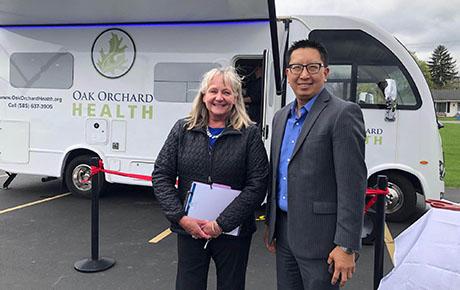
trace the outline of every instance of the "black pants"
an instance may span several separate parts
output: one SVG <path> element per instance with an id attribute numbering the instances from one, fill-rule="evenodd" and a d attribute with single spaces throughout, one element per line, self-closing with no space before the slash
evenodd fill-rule
<path id="1" fill-rule="evenodd" d="M 206 249 L 203 248 L 206 241 L 201 239 L 194 239 L 188 235 L 178 234 L 177 244 L 178 248 L 178 264 L 176 280 L 176 290 L 205 290 L 207 287 L 207 280 L 209 267 L 211 257 L 216 265 L 217 283 L 217 290 L 243 290 L 245 287 L 245 278 L 251 240 L 251 236 L 245 237 L 237 237 L 222 235 L 216 239 L 212 239 L 208 244 Z"/>
<path id="2" fill-rule="evenodd" d="M 276 257 L 277 279 L 277 288 L 280 290 L 332 290 L 339 289 L 338 283 L 335 285 L 331 285 L 331 280 L 332 276 L 328 271 L 327 259 L 308 259 L 304 257 L 294 255 L 291 250 L 287 234 L 287 214 L 278 209 L 276 220 Z"/>

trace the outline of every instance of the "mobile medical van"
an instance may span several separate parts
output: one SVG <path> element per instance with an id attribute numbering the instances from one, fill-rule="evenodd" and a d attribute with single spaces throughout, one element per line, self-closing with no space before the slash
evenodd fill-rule
<path id="1" fill-rule="evenodd" d="M 352 18 L 326 16 L 276 17 L 274 1 L 205 0 L 185 1 L 88 1 L 45 0 L 34 2 L 4 0 L 0 12 L 0 167 L 10 175 L 3 185 L 6 189 L 16 174 L 31 174 L 61 178 L 72 193 L 88 195 L 92 184 L 85 182 L 89 175 L 88 160 L 95 155 L 102 158 L 107 169 L 150 176 L 157 155 L 174 122 L 188 114 L 203 73 L 214 67 L 230 65 L 237 67 L 243 78 L 248 79 L 257 66 L 263 66 L 262 99 L 260 110 L 260 125 L 268 151 L 271 131 L 271 120 L 275 112 L 295 98 L 283 78 L 284 55 L 289 44 L 298 39 L 309 38 L 323 42 L 330 52 L 330 76 L 326 85 L 337 97 L 359 103 L 364 113 L 367 131 L 366 157 L 370 183 L 380 174 L 387 174 L 390 184 L 387 211 L 391 220 L 403 220 L 415 210 L 417 192 L 428 198 L 439 198 L 444 189 L 443 178 L 444 173 L 442 149 L 431 94 L 421 72 L 407 50 L 393 37 L 370 23 Z M 107 182 L 150 186 L 150 182 L 114 175 L 104 175 Z M 397 97 L 385 96 L 380 85 L 387 80 L 396 83 Z"/>

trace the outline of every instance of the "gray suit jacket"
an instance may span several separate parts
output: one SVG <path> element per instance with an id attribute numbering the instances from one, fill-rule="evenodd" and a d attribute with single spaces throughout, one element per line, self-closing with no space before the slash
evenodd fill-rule
<path id="1" fill-rule="evenodd" d="M 308 258 L 322 258 L 327 257 L 331 250 L 338 245 L 358 250 L 361 246 L 361 235 L 365 192 L 367 183 L 367 171 L 365 163 L 365 130 L 362 112 L 357 104 L 344 101 L 330 94 L 325 88 L 316 100 L 307 116 L 294 149 L 288 169 L 288 239 L 293 254 Z M 267 218 L 268 218 L 270 241 L 276 238 L 275 228 L 277 203 L 276 189 L 277 183 L 277 173 L 282 141 L 291 103 L 276 113 L 273 120 L 271 147 L 270 182 L 268 193 Z"/>

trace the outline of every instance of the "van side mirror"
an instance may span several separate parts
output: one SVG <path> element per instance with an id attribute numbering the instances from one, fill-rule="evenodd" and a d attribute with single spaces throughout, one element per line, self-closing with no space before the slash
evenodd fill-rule
<path id="1" fill-rule="evenodd" d="M 379 88 L 382 90 L 385 96 L 386 109 L 385 120 L 386 121 L 392 122 L 396 120 L 396 110 L 397 104 L 396 100 L 397 96 L 397 88 L 396 81 L 393 79 L 386 79 L 386 80 L 378 83 Z"/>

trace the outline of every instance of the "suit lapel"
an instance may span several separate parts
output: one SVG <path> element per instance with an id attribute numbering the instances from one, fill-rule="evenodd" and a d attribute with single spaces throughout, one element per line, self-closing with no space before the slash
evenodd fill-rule
<path id="1" fill-rule="evenodd" d="M 281 145 L 283 140 L 285 128 L 289 113 L 292 102 L 284 107 L 280 113 L 279 119 L 281 119 L 279 121 L 274 123 L 274 125 L 272 135 L 273 142 L 272 143 L 273 147 L 271 148 L 273 156 L 273 170 L 277 169 L 279 164 L 279 160 Z"/>
<path id="2" fill-rule="evenodd" d="M 330 98 L 330 96 L 326 89 L 323 90 L 316 100 L 308 114 L 304 123 L 300 134 L 296 142 L 292 155 L 291 159 L 293 159 L 302 144 L 308 135 L 312 127 L 316 120 L 327 105 Z"/>

